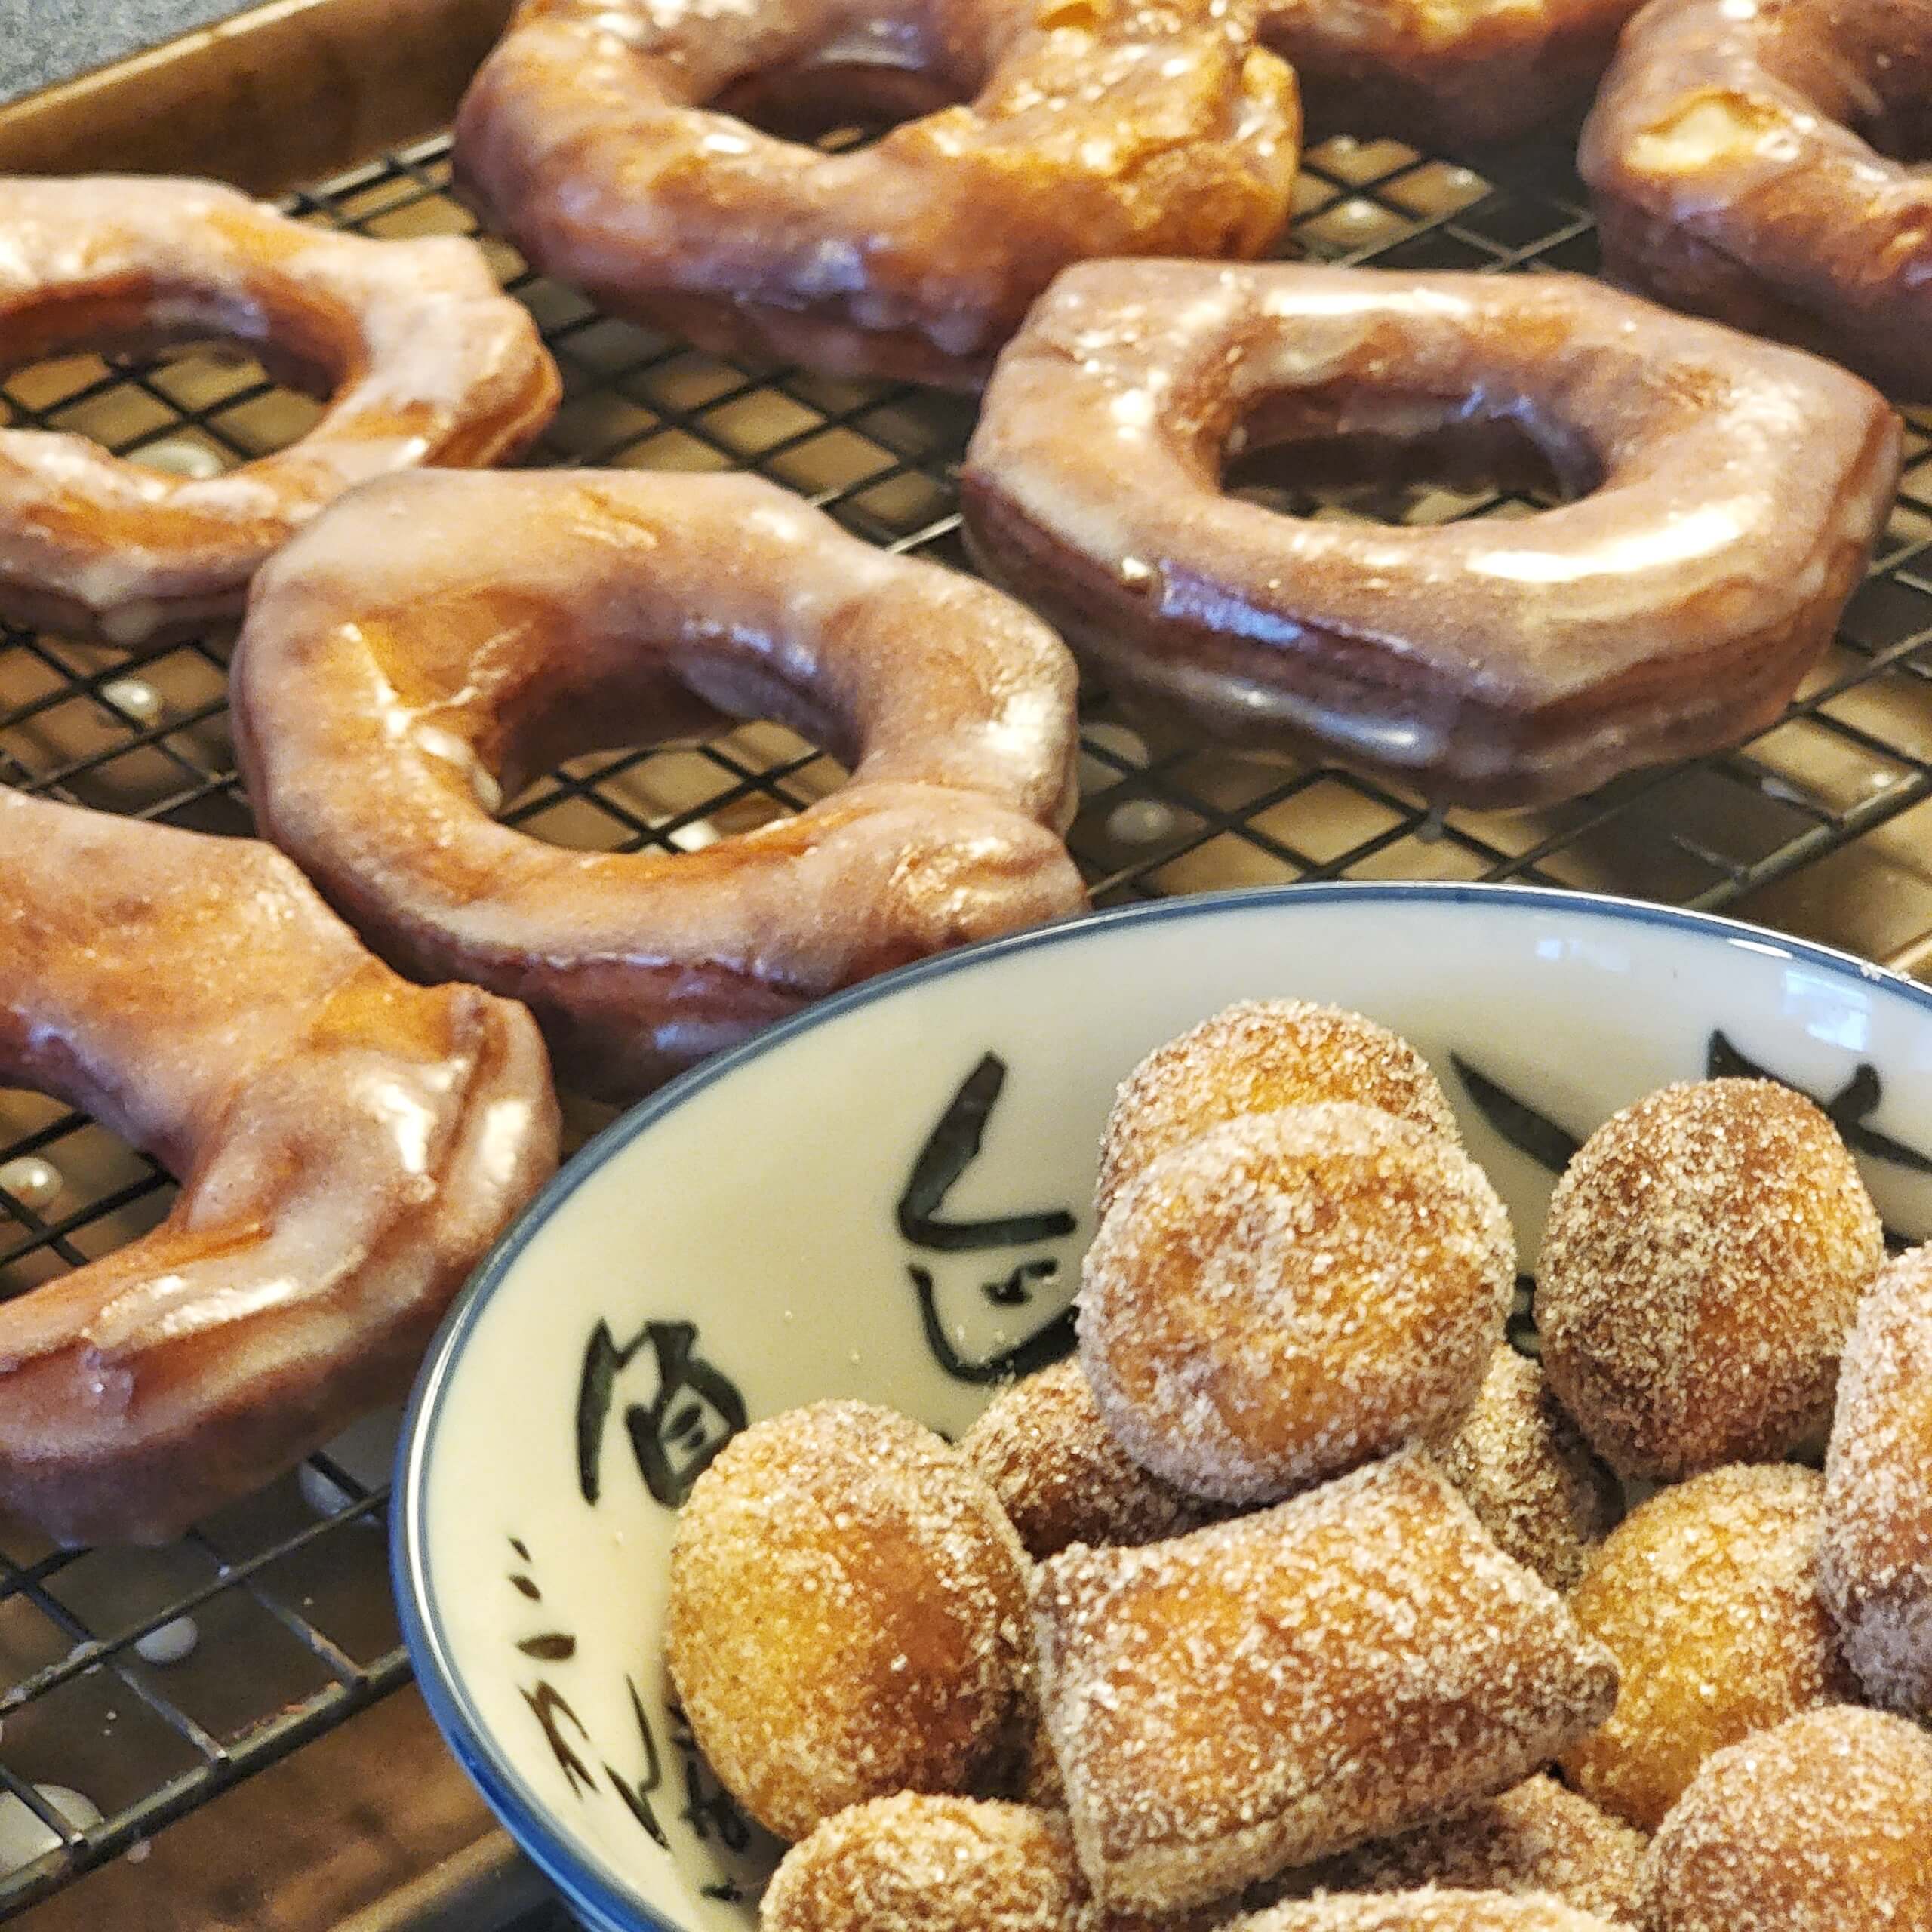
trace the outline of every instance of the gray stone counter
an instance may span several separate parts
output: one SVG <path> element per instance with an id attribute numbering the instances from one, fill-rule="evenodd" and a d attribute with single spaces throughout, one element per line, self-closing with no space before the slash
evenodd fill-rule
<path id="1" fill-rule="evenodd" d="M 0 100 L 10 100 L 56 81 L 104 65 L 225 17 L 245 11 L 248 0 L 0 0 Z"/>

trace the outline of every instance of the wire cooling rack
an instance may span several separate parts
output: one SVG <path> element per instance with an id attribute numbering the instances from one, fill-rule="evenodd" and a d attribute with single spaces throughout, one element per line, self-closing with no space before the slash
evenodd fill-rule
<path id="1" fill-rule="evenodd" d="M 1309 878 L 1518 878 L 1720 908 L 1909 967 L 1932 946 L 1932 465 L 1924 414 L 1909 422 L 1905 488 L 1878 558 L 1827 658 L 1782 722 L 1739 751 L 1626 778 L 1586 798 L 1533 814 L 1432 813 L 1402 791 L 1333 768 L 1234 758 L 1084 694 L 1083 801 L 1070 841 L 1099 903 Z M 382 1425 L 161 1552 L 63 1552 L 0 1525 L 0 1917 L 20 1910 L 405 1681 L 408 1670 L 387 1594 L 381 1525 Z M 502 277 L 535 312 L 565 377 L 566 401 L 536 461 L 689 471 L 750 467 L 809 497 L 865 539 L 959 565 L 953 475 L 974 413 L 968 400 L 719 359 L 596 310 L 489 242 Z M 11 631 L 0 634 L 0 783 L 224 834 L 248 829 L 225 713 L 226 640 L 132 651 Z M 1399 269 L 1595 269 L 1595 238 L 1565 150 L 1534 148 L 1472 167 L 1384 141 L 1333 140 L 1309 155 L 1288 252 Z M 752 723 L 709 741 L 579 758 L 512 801 L 503 816 L 539 838 L 577 848 L 687 849 L 798 809 L 841 781 L 833 761 L 776 724 Z M 140 365 L 82 356 L 14 372 L 0 390 L 15 424 L 75 432 L 164 467 L 212 472 L 288 441 L 315 411 L 233 354 L 200 349 Z M 27 1291 L 151 1226 L 167 1211 L 170 1183 L 157 1168 L 82 1117 L 38 1096 L 0 1092 L 0 1295 Z M 445 144 L 435 141 L 389 157 L 292 200 L 301 218 L 383 237 L 472 230 L 448 192 Z M 1420 485 L 1310 500 L 1261 481 L 1247 492 L 1301 513 L 1419 522 L 1525 513 L 1529 499 Z"/>

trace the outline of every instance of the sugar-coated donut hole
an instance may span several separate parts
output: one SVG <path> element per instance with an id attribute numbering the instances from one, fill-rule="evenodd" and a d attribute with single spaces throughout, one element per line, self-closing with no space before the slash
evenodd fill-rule
<path id="1" fill-rule="evenodd" d="M 1265 392 L 1251 399 L 1224 442 L 1221 483 L 1224 493 L 1287 515 L 1304 516 L 1339 507 L 1371 521 L 1404 523 L 1421 502 L 1437 492 L 1468 498 L 1492 494 L 1526 496 L 1542 508 L 1578 500 L 1598 486 L 1601 466 L 1586 437 L 1521 398 L 1501 395 L 1482 414 L 1467 414 L 1458 399 L 1405 395 L 1398 389 L 1344 398 L 1313 386 L 1307 389 Z"/>

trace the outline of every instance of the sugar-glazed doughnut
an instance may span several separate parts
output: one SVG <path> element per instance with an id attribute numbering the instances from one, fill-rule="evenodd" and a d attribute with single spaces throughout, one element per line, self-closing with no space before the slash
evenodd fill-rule
<path id="1" fill-rule="evenodd" d="M 998 1758 L 1025 1693 L 1026 1557 L 992 1491 L 948 1443 L 910 1420 L 865 1402 L 826 1401 L 769 1417 L 734 1438 L 698 1479 L 678 1519 L 666 1614 L 666 1661 L 694 1734 L 720 1780 L 758 1821 L 781 1837 L 800 1841 L 847 1807 L 903 1792 L 961 1792 Z"/>
<path id="2" fill-rule="evenodd" d="M 0 179 L 0 359 L 10 367 L 82 348 L 142 349 L 212 336 L 244 342 L 291 385 L 333 397 L 319 422 L 294 445 L 213 478 L 185 478 L 114 457 L 81 436 L 26 429 L 0 429 L 0 619 L 72 635 L 99 634 L 125 645 L 186 632 L 238 614 L 254 569 L 323 504 L 360 480 L 415 465 L 484 466 L 518 451 L 548 423 L 559 393 L 557 375 L 527 312 L 503 293 L 475 244 L 451 236 L 385 242 L 302 223 L 219 184 L 196 180 L 100 177 L 80 180 Z"/>
<path id="3" fill-rule="evenodd" d="M 1829 365 L 1678 317 L 1577 276 L 1417 275 L 1310 266 L 1164 263 L 1088 263 L 1063 273 L 999 361 L 961 479 L 968 528 L 979 557 L 1065 633 L 1108 680 L 1232 743 L 1263 749 L 1309 744 L 1454 802 L 1525 804 L 1573 795 L 1629 767 L 1711 749 L 1769 724 L 1823 647 L 1887 512 L 1900 457 L 1897 420 L 1875 392 Z M 1221 494 L 1223 466 L 1242 447 L 1298 444 L 1311 461 L 1338 441 L 1375 453 L 1445 434 L 1487 455 L 1541 466 L 1576 500 L 1524 518 L 1392 528 L 1285 516 Z"/>
<path id="4" fill-rule="evenodd" d="M 1160 1912 L 1204 1903 L 1280 1870 L 1454 1813 L 1515 1784 L 1605 1718 L 1616 1700 L 1617 1668 L 1610 1653 L 1586 1636 L 1559 1597 L 1498 1550 L 1458 1495 L 1423 1458 L 1403 1454 L 1269 1509 L 1140 1549 L 1072 1547 L 1037 1567 L 1032 1589 L 1040 1702 L 1061 1771 L 1081 1866 L 1103 1906 Z"/>
<path id="5" fill-rule="evenodd" d="M 1932 1247 L 1918 1246 L 1884 1267 L 1862 1303 L 1843 1362 L 1826 1466 L 1822 1570 L 1824 1594 L 1839 1626 L 1850 1660 L 1869 1700 L 1887 1709 L 1932 1723 Z"/>
<path id="6" fill-rule="evenodd" d="M 0 789 L 0 1083 L 39 1089 L 82 1107 L 165 1166 L 183 1185 L 170 1214 L 152 1232 L 0 1307 L 0 1503 L 61 1541 L 167 1541 L 210 1509 L 271 1479 L 368 1407 L 400 1395 L 450 1297 L 555 1161 L 558 1124 L 541 1043 L 527 1013 L 473 987 L 417 988 L 369 956 L 282 855 L 263 845 L 117 819 Z"/>
<path id="7" fill-rule="evenodd" d="M 1409 1043 L 1365 1016 L 1340 1008 L 1293 998 L 1238 1001 L 1149 1053 L 1119 1088 L 1103 1134 L 1096 1197 L 1097 1217 L 1104 1220 L 1115 1195 L 1153 1159 L 1235 1118 L 1313 1103 L 1344 1100 L 1376 1108 L 1459 1140 L 1454 1112 L 1432 1069 Z"/>
<path id="8" fill-rule="evenodd" d="M 1792 1718 L 1713 1754 L 1663 1823 L 1652 1844 L 1651 1932 L 1905 1932 L 1932 1924 L 1932 1741 L 1923 1730 L 1896 1716 L 1838 1705 Z"/>
<path id="9" fill-rule="evenodd" d="M 1863 1296 L 1884 1260 L 1882 1223 L 1834 1122 L 1806 1097 L 1771 1080 L 1724 1078 L 1668 1085 L 1619 1111 L 1586 1140 L 1552 1194 L 1537 1269 L 1537 1313 L 1549 1386 L 1604 1460 L 1624 1477 L 1669 1481 L 1730 1462 L 1769 1462 L 1795 1451 L 1830 1420 L 1841 1358 Z"/>
<path id="10" fill-rule="evenodd" d="M 1438 0 L 1263 0 L 1261 37 L 1296 70 L 1312 134 L 1392 135 L 1410 144 L 1458 148 L 1515 138 L 1579 109 L 1610 61 L 1620 29 L 1642 0 L 1463 0 L 1448 6 Z"/>
<path id="11" fill-rule="evenodd" d="M 1287 1875 L 1283 1895 L 1303 1897 L 1321 1893 L 1392 1893 L 1429 1885 L 1520 1894 L 1546 1894 L 1619 1926 L 1642 1928 L 1645 1923 L 1645 1837 L 1547 1776 L 1540 1774 L 1472 1809 L 1396 1838 L 1380 1841 Z"/>
<path id="12" fill-rule="evenodd" d="M 1578 161 L 1592 196 L 1607 272 L 1673 305 L 1832 356 L 1906 401 L 1932 401 L 1932 174 L 1922 165 L 1932 149 L 1932 0 L 1654 0 L 1629 26 L 1586 125 Z"/>
<path id="13" fill-rule="evenodd" d="M 1075 746 L 1073 666 L 1053 633 L 1007 598 L 960 574 L 875 551 L 777 487 L 751 477 L 555 472 L 481 475 L 424 472 L 365 488 L 309 528 L 257 580 L 232 679 L 237 747 L 259 823 L 383 955 L 417 977 L 466 979 L 527 1001 L 543 1025 L 562 1073 L 590 1091 L 625 1098 L 819 995 L 931 952 L 1078 908 L 1083 888 L 1054 829 L 1069 809 Z M 788 722 L 852 768 L 851 782 L 799 815 L 692 852 L 590 853 L 557 849 L 494 822 L 494 804 L 565 757 L 716 726 L 720 712 Z"/>
<path id="14" fill-rule="evenodd" d="M 1814 1471 L 1793 1465 L 1755 1465 L 1720 1469 L 1662 1491 L 1635 1509 L 1598 1549 L 1569 1601 L 1582 1625 L 1617 1656 L 1623 1674 L 1619 1700 L 1609 1721 L 1561 1755 L 1567 1782 L 1593 1801 L 1641 1829 L 1654 1829 L 1712 1752 L 1806 1709 L 1852 1699 L 1858 1690 L 1819 1592 L 1823 1481 Z"/>
<path id="15" fill-rule="evenodd" d="M 1299 109 L 1289 69 L 1254 44 L 1252 0 L 909 0 L 853 6 L 822 0 L 525 0 L 461 106 L 456 130 L 458 178 L 537 266 L 589 290 L 605 308 L 660 323 L 711 349 L 771 354 L 837 371 L 972 387 L 983 380 L 993 354 L 1060 267 L 1092 255 L 1257 255 L 1285 223 L 1298 155 Z M 761 131 L 831 129 L 872 115 L 904 121 L 869 147 L 832 155 Z"/>
<path id="16" fill-rule="evenodd" d="M 1550 1895 L 1518 1896 L 1505 1892 L 1442 1890 L 1432 1887 L 1390 1896 L 1353 1897 L 1341 1894 L 1283 1906 L 1227 1922 L 1223 1932 L 1615 1932 L 1610 1923 Z"/>

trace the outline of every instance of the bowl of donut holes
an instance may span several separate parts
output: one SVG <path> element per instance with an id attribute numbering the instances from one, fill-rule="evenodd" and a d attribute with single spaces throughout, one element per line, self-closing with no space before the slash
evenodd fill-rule
<path id="1" fill-rule="evenodd" d="M 1127 907 L 972 946 L 830 998 L 673 1082 L 586 1146 L 501 1242 L 447 1323 L 414 1396 L 396 1480 L 398 1598 L 425 1697 L 451 1746 L 509 1830 L 586 1924 L 610 1932 L 1859 1932 L 1932 1920 L 1932 991 L 1850 958 L 1716 918 L 1529 887 L 1321 884 Z"/>

